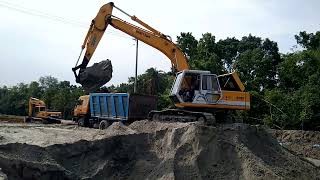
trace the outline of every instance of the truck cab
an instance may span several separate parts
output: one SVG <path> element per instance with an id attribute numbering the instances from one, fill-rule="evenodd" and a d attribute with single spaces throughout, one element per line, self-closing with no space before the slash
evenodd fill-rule
<path id="1" fill-rule="evenodd" d="M 85 96 L 80 96 L 76 103 L 73 114 L 74 117 L 79 117 L 77 118 L 87 115 L 89 112 L 89 97 L 91 96 L 87 95 L 83 95 Z"/>

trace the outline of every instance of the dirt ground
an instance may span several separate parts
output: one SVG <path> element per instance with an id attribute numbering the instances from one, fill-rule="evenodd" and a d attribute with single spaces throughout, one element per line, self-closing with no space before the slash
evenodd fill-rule
<path id="1" fill-rule="evenodd" d="M 320 167 L 320 132 L 316 131 L 312 131 L 292 130 L 271 130 L 272 135 L 275 137 L 282 146 L 290 151 L 295 154 L 301 157 L 305 157 L 306 159 L 310 160 Z"/>
<path id="2" fill-rule="evenodd" d="M 0 122 L 4 123 L 8 122 L 6 123 L 23 123 L 24 121 L 24 116 L 7 115 L 6 115 L 0 114 Z"/>
<path id="3" fill-rule="evenodd" d="M 0 172 L 0 180 L 2 174 L 10 179 L 138 179 L 266 179 L 320 179 L 320 169 L 308 161 L 279 144 L 277 140 L 273 138 L 269 130 L 261 126 L 253 126 L 242 124 L 232 124 L 210 127 L 197 123 L 167 123 L 143 120 L 135 122 L 128 126 L 123 126 L 116 122 L 106 130 L 91 129 L 78 127 L 74 125 L 52 124 L 48 125 L 36 124 L 0 123 Z M 285 135 L 277 135 L 281 137 Z"/>

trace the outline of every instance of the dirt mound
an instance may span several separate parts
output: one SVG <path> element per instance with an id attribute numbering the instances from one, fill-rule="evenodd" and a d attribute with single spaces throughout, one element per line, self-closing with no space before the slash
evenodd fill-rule
<path id="1" fill-rule="evenodd" d="M 70 140 L 63 142 L 58 135 L 52 138 L 58 138 L 56 144 L 42 143 L 44 139 L 38 138 L 39 142 L 26 144 L 19 141 L 7 140 L 0 144 L 0 166 L 9 179 L 138 179 L 261 179 L 316 179 L 320 176 L 319 169 L 282 148 L 262 127 L 239 124 L 221 125 L 217 127 L 209 127 L 194 123 L 166 123 L 143 121 L 133 123 L 129 126 L 122 126 L 116 123 L 105 131 L 74 128 L 72 134 L 78 134 L 77 138 L 66 132 L 62 136 L 70 136 Z M 53 129 L 47 128 L 45 133 L 50 134 L 52 130 L 56 130 L 55 125 Z M 6 128 L 8 136 L 12 136 L 11 131 Z M 80 137 L 87 134 L 87 138 Z"/>
<path id="2" fill-rule="evenodd" d="M 274 137 L 278 140 L 281 145 L 298 155 L 305 157 L 316 159 L 320 160 L 320 132 L 318 131 L 312 131 L 292 130 L 273 130 L 271 131 Z"/>

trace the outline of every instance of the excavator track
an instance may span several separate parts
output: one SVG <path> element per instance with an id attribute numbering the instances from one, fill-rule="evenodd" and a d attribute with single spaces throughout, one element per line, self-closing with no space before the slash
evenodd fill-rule
<path id="1" fill-rule="evenodd" d="M 167 121 L 170 122 L 196 122 L 198 121 L 203 122 L 207 125 L 215 125 L 216 123 L 215 117 L 213 114 L 204 112 L 197 112 L 184 110 L 178 109 L 164 109 L 166 110 L 158 111 L 151 111 L 148 116 L 149 120 Z"/>

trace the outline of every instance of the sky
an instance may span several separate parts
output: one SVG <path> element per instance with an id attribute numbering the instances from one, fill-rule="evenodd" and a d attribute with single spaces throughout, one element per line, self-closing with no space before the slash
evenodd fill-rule
<path id="1" fill-rule="evenodd" d="M 57 78 L 61 81 L 66 80 L 75 85 L 75 80 L 71 69 L 75 64 L 80 52 L 82 44 L 91 21 L 96 15 L 100 7 L 109 1 L 93 0 L 27 0 L 0 0 L 0 51 L 1 55 L 0 62 L 0 85 L 12 86 L 21 82 L 26 83 L 37 80 L 42 76 L 50 75 Z M 136 16 L 161 32 L 171 36 L 174 41 L 181 32 L 191 32 L 198 39 L 206 32 L 212 33 L 217 40 L 232 37 L 240 38 L 249 34 L 270 39 L 277 42 L 281 53 L 291 52 L 295 43 L 294 35 L 302 31 L 315 32 L 320 30 L 320 21 L 319 0 L 200 0 L 196 1 L 182 0 L 163 0 L 159 1 L 149 0 L 114 0 L 115 5 L 130 14 Z M 105 59 L 111 59 L 113 66 L 113 78 L 107 85 L 116 84 L 127 82 L 129 76 L 134 76 L 135 68 L 135 42 L 133 38 L 109 26 L 88 66 Z M 146 69 L 153 67 L 159 70 L 169 71 L 171 66 L 169 59 L 159 51 L 141 42 L 139 42 L 139 51 L 138 74 L 142 74 Z M 114 9 L 114 15 L 128 21 L 128 17 Z"/>

